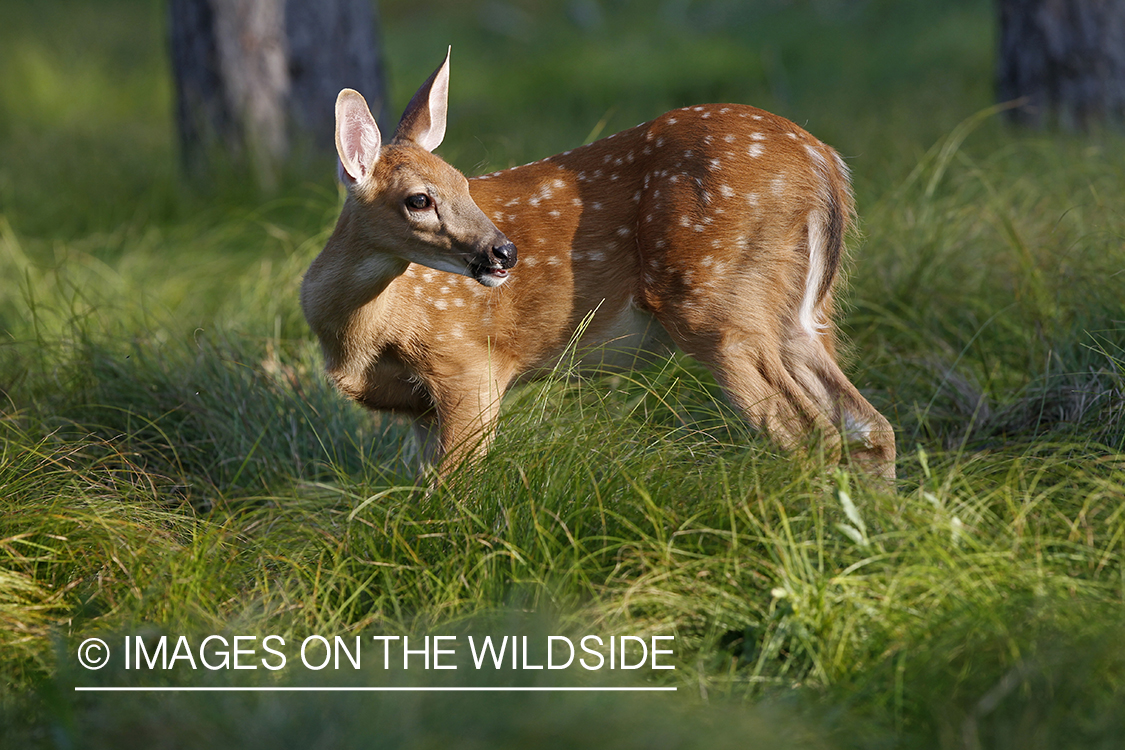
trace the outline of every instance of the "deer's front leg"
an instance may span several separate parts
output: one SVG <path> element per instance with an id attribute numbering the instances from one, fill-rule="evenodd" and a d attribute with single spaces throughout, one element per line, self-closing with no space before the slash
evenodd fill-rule
<path id="1" fill-rule="evenodd" d="M 491 443 L 502 397 L 511 379 L 511 374 L 495 372 L 491 367 L 481 371 L 470 371 L 455 377 L 444 378 L 432 389 L 436 412 L 436 436 L 429 430 L 423 430 L 434 449 L 429 457 L 435 464 L 440 475 L 448 475 L 466 460 L 483 455 Z M 416 436 L 419 428 L 415 427 Z"/>

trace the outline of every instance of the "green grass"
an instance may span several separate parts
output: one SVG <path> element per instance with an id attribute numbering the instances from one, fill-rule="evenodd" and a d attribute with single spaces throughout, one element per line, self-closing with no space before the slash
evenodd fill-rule
<path id="1" fill-rule="evenodd" d="M 1120 291 L 1125 267 L 1125 140 L 1107 132 L 1082 137 L 1008 130 L 990 108 L 992 9 L 987 2 L 615 3 L 380 3 L 397 106 L 454 44 L 450 131 L 441 153 L 470 174 L 538 158 L 690 102 L 750 102 L 793 118 L 849 156 L 863 223 L 843 296 L 849 374 L 897 428 L 900 478 L 894 493 L 860 476 L 782 454 L 739 421 L 700 366 L 680 356 L 626 376 L 535 383 L 511 395 L 491 455 L 433 492 L 414 488 L 402 458 L 408 430 L 391 418 L 372 418 L 331 391 L 296 300 L 301 273 L 324 243 L 340 203 L 330 160 L 288 177 L 279 192 L 265 196 L 235 173 L 211 185 L 183 184 L 177 174 L 161 2 L 5 3 L 0 26 L 0 419 L 0 746 L 465 746 L 1116 747 L 1125 733 L 1125 455 L 1125 325 Z M 73 653 L 84 637 L 262 635 L 479 634 L 675 634 L 675 670 L 643 674 L 384 673 L 370 666 L 359 674 L 80 670 Z M 676 695 L 76 695 L 74 685 L 638 684 L 677 686 Z"/>

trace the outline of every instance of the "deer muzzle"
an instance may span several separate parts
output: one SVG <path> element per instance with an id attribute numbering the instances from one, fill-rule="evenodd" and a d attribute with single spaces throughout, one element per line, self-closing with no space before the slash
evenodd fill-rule
<path id="1" fill-rule="evenodd" d="M 509 277 L 508 270 L 514 267 L 517 262 L 517 249 L 515 245 L 501 234 L 491 245 L 487 251 L 480 253 L 474 261 L 470 262 L 469 270 L 472 277 L 484 286 L 497 287 L 504 283 Z"/>

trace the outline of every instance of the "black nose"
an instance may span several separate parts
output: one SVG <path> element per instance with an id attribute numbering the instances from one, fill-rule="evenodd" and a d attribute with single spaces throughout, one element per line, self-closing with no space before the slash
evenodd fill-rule
<path id="1" fill-rule="evenodd" d="M 492 253 L 495 259 L 500 262 L 501 266 L 506 269 L 511 268 L 516 264 L 517 256 L 517 250 L 514 244 L 509 241 L 503 244 L 492 248 Z"/>

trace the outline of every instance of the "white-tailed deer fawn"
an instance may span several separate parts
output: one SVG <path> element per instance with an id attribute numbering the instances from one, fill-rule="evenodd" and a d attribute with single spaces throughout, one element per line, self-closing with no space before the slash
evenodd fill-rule
<path id="1" fill-rule="evenodd" d="M 385 144 L 365 101 L 356 91 L 342 90 L 335 105 L 340 175 L 349 192 L 334 233 L 308 270 L 301 289 L 301 306 L 324 351 L 328 373 L 341 392 L 368 408 L 411 415 L 425 461 L 447 471 L 469 452 L 485 450 L 503 394 L 517 378 L 555 365 L 585 317 L 596 309 L 581 345 L 643 352 L 663 337 L 704 363 L 746 418 L 788 448 L 801 447 L 808 435 L 819 435 L 833 458 L 847 440 L 853 460 L 877 475 L 894 478 L 894 431 L 840 370 L 835 360 L 831 296 L 853 210 L 847 167 L 836 152 L 788 120 L 748 106 L 715 104 L 680 109 L 604 139 L 537 162 L 470 179 L 431 153 L 445 137 L 449 56 L 412 98 L 392 139 Z"/>

